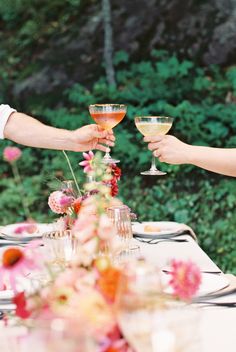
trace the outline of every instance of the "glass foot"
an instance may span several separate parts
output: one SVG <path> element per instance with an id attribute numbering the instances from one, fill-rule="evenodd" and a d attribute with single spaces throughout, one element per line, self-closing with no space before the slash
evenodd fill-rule
<path id="1" fill-rule="evenodd" d="M 120 160 L 111 158 L 112 157 L 108 158 L 105 157 L 102 159 L 103 163 L 108 164 L 116 164 L 120 162 Z"/>
<path id="2" fill-rule="evenodd" d="M 156 176 L 154 175 L 158 176 L 162 176 L 168 174 L 165 172 L 163 172 L 159 170 L 149 170 L 147 171 L 141 172 L 140 174 L 145 175 L 149 175 Z"/>

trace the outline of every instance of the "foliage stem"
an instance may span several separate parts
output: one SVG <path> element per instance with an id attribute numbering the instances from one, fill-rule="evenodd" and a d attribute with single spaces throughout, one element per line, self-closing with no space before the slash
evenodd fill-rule
<path id="1" fill-rule="evenodd" d="M 82 195 L 78 184 L 74 173 L 69 159 L 65 151 L 63 149 L 63 153 L 65 157 L 67 162 L 72 175 L 74 181 L 76 186 L 77 192 L 78 190 L 78 194 L 81 198 Z"/>
<path id="2" fill-rule="evenodd" d="M 26 196 L 21 179 L 18 168 L 16 164 L 17 163 L 12 163 L 12 169 L 16 184 L 18 184 L 21 195 L 22 200 L 22 204 L 24 211 L 25 215 L 29 220 L 31 217 L 31 215 L 29 209 L 28 204 L 26 200 Z"/>

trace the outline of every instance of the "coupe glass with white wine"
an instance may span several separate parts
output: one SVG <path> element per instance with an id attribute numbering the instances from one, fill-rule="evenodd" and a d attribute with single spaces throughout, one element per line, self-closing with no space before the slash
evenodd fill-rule
<path id="1" fill-rule="evenodd" d="M 111 130 L 118 124 L 122 121 L 125 116 L 127 109 L 126 105 L 120 104 L 96 104 L 92 105 L 89 105 L 89 111 L 91 116 L 96 123 L 98 125 L 103 128 L 103 129 L 108 131 Z M 119 162 L 119 160 L 111 158 L 111 157 L 108 151 L 107 151 L 103 159 L 103 162 L 106 163 L 111 164 L 115 164 Z"/>
<path id="2" fill-rule="evenodd" d="M 159 116 L 141 116 L 139 117 L 135 117 L 135 124 L 138 130 L 145 136 L 152 136 L 163 135 L 167 134 L 171 127 L 173 122 L 173 118 L 169 117 Z M 157 175 L 161 176 L 166 174 L 167 173 L 161 171 L 156 168 L 156 163 L 154 155 L 152 157 L 152 162 L 150 170 L 142 172 L 140 173 L 143 175 Z"/>

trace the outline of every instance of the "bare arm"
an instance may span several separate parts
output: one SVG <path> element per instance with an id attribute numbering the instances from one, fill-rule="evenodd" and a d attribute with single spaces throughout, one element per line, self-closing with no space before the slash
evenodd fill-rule
<path id="1" fill-rule="evenodd" d="M 145 137 L 144 141 L 149 142 L 148 146 L 155 156 L 159 158 L 160 161 L 172 164 L 191 164 L 205 169 L 214 172 L 225 175 L 230 176 L 236 177 L 236 148 L 228 149 L 217 148 L 198 146 L 194 146 L 184 143 L 175 137 L 170 135 L 165 135 L 167 136 Z"/>
<path id="2" fill-rule="evenodd" d="M 88 125 L 73 131 L 51 127 L 46 125 L 35 119 L 25 114 L 14 112 L 10 115 L 4 130 L 4 137 L 13 141 L 27 146 L 51 149 L 78 151 L 86 151 L 92 149 L 97 149 L 106 151 L 106 148 L 103 144 L 114 146 L 114 139 L 113 133 L 102 130 L 96 125 Z"/>

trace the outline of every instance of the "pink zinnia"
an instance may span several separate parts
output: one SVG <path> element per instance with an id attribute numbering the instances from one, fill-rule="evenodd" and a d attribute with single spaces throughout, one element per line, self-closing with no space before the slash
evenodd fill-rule
<path id="1" fill-rule="evenodd" d="M 12 163 L 16 161 L 20 158 L 22 154 L 21 150 L 17 147 L 12 147 L 8 146 L 10 147 L 6 147 L 3 152 L 3 156 L 6 161 L 10 163 Z"/>
<path id="2" fill-rule="evenodd" d="M 59 191 L 55 191 L 51 193 L 48 199 L 48 204 L 51 209 L 54 213 L 61 214 L 67 213 L 68 207 L 70 207 L 74 199 L 71 197 L 66 196 L 63 192 Z"/>
<path id="3" fill-rule="evenodd" d="M 87 152 L 89 153 L 83 153 L 83 156 L 85 160 L 84 160 L 78 164 L 84 167 L 84 172 L 87 173 L 93 171 L 93 165 L 92 165 L 94 157 L 94 153 L 91 151 Z"/>
<path id="4" fill-rule="evenodd" d="M 13 290 L 16 291 L 16 287 L 17 281 L 21 277 L 23 277 L 33 270 L 38 269 L 41 258 L 39 258 L 37 254 L 33 250 L 39 243 L 38 241 L 34 241 L 30 243 L 23 249 L 19 247 L 12 247 L 7 249 L 3 252 L 2 259 L 2 263 L 0 266 L 0 288 L 2 288 L 4 284 L 5 279 L 9 280 L 9 282 Z"/>
<path id="5" fill-rule="evenodd" d="M 181 299 L 186 300 L 190 300 L 195 295 L 198 290 L 201 283 L 201 273 L 199 269 L 196 264 L 195 264 L 190 261 L 186 262 L 179 260 L 172 260 L 171 265 L 170 273 L 171 279 L 169 283 L 173 289 L 174 294 Z"/>

